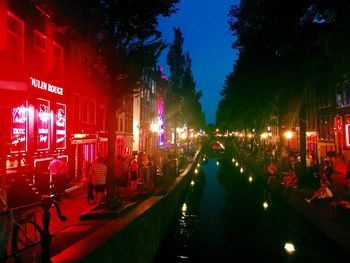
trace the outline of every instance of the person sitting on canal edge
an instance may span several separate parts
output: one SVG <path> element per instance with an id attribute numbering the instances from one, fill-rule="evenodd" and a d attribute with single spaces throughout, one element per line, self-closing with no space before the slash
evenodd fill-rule
<path id="1" fill-rule="evenodd" d="M 305 198 L 305 200 L 307 203 L 311 203 L 314 199 L 321 199 L 332 198 L 333 196 L 333 194 L 329 187 L 330 186 L 330 182 L 328 181 L 326 177 L 323 176 L 320 180 L 320 187 L 318 190 L 314 191 L 312 196 L 309 198 Z"/>

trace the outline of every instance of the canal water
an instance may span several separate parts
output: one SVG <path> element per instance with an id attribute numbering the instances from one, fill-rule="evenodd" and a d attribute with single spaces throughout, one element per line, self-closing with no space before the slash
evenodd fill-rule
<path id="1" fill-rule="evenodd" d="M 236 160 L 232 161 L 233 157 L 221 153 L 201 158 L 200 165 L 192 176 L 192 181 L 184 198 L 178 209 L 178 212 L 154 259 L 154 263 L 167 262 L 301 262 L 350 262 L 350 257 L 332 241 L 307 221 L 302 218 L 290 207 L 285 203 L 272 195 L 258 176 L 254 174 Z"/>

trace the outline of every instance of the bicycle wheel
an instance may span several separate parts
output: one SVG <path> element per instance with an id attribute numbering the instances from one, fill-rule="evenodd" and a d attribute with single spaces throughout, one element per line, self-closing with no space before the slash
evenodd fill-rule
<path id="1" fill-rule="evenodd" d="M 11 248 L 14 255 L 15 262 L 41 262 L 41 248 L 42 250 L 41 241 L 41 237 L 43 232 L 39 225 L 30 217 L 28 217 L 20 220 L 16 223 L 13 229 L 12 236 Z"/>

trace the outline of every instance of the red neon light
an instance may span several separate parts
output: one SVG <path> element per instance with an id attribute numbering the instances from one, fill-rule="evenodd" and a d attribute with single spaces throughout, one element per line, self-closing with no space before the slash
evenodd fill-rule
<path id="1" fill-rule="evenodd" d="M 27 129 L 28 121 L 28 111 L 27 102 L 25 102 L 14 108 L 12 108 L 12 112 L 11 133 L 11 145 L 10 149 L 11 153 L 23 152 L 27 151 L 27 133 L 28 127 Z"/>
<path id="2" fill-rule="evenodd" d="M 350 135 L 349 137 L 350 133 L 350 124 L 346 124 L 345 127 L 345 132 L 346 146 L 349 147 L 350 147 Z"/>
<path id="3" fill-rule="evenodd" d="M 57 102 L 56 107 L 57 110 L 55 115 L 56 133 L 56 149 L 65 149 L 66 147 L 66 106 L 65 104 L 58 103 Z"/>
<path id="4" fill-rule="evenodd" d="M 36 120 L 37 128 L 37 150 L 41 151 L 42 150 L 48 150 L 50 145 L 50 103 L 48 100 L 42 99 L 38 99 L 38 103 Z"/>

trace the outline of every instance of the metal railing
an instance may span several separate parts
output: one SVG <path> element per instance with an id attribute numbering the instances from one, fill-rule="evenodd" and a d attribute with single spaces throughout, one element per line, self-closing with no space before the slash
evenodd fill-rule
<path id="1" fill-rule="evenodd" d="M 58 218 L 62 221 L 66 221 L 67 217 L 62 215 L 58 204 L 50 195 L 43 195 L 40 202 L 12 209 L 8 208 L 4 200 L 0 199 L 3 210 L 0 213 L 0 221 L 2 224 L 0 244 L 0 262 L 5 262 L 8 260 L 12 259 L 16 262 L 26 262 L 29 260 L 32 262 L 50 262 L 51 253 L 50 248 L 52 236 L 49 231 L 50 219 L 51 219 L 50 208 L 54 206 L 56 209 Z M 42 211 L 42 227 L 36 221 L 34 208 L 41 207 Z M 12 252 L 7 253 L 8 249 Z"/>

